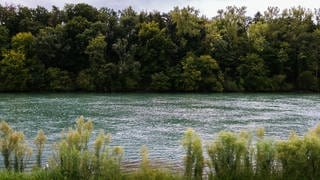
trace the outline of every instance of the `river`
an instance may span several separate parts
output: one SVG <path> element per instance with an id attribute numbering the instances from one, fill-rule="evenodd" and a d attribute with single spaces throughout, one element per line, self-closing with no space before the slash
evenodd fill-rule
<path id="1" fill-rule="evenodd" d="M 119 145 L 123 146 L 125 151 L 124 161 L 138 160 L 141 145 L 146 145 L 149 149 L 150 157 L 154 159 L 167 160 L 174 162 L 182 162 L 183 150 L 181 146 L 181 138 L 186 128 L 191 127 L 199 133 L 205 144 L 214 138 L 219 131 L 226 130 L 238 131 L 243 130 L 254 130 L 259 127 L 265 127 L 267 136 L 271 138 L 286 138 L 292 129 L 301 135 L 320 122 L 320 94 L 243 94 L 239 93 L 221 94 L 145 94 L 141 93 L 115 94 L 79 93 L 42 93 L 38 94 L 24 93 L 2 93 L 0 97 L 0 119 L 5 120 L 16 129 L 24 132 L 31 145 L 38 130 L 43 129 L 49 138 L 45 147 L 44 160 L 52 155 L 52 143 L 60 138 L 62 129 L 73 126 L 76 118 L 81 115 L 94 121 L 95 135 L 102 129 L 112 134 L 112 146 Z"/>

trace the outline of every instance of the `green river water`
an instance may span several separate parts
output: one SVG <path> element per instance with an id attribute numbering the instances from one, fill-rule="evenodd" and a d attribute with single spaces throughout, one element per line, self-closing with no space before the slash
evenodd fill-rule
<path id="1" fill-rule="evenodd" d="M 140 148 L 143 144 L 149 147 L 150 158 L 174 162 L 181 162 L 183 154 L 180 140 L 186 127 L 193 127 L 200 135 L 205 143 L 214 138 L 219 131 L 224 130 L 238 131 L 243 130 L 253 130 L 259 127 L 265 127 L 267 135 L 273 138 L 286 138 L 293 129 L 300 135 L 320 122 L 320 94 L 314 94 L 188 94 L 93 94 L 67 93 L 55 94 L 51 93 L 31 94 L 0 93 L 0 119 L 5 120 L 16 129 L 24 131 L 30 144 L 39 129 L 43 129 L 48 136 L 48 141 L 44 155 L 45 159 L 52 154 L 52 143 L 60 138 L 62 129 L 73 126 L 76 118 L 81 115 L 94 121 L 95 135 L 101 128 L 112 135 L 112 145 L 120 145 L 124 147 L 125 153 L 124 160 L 138 160 Z"/>

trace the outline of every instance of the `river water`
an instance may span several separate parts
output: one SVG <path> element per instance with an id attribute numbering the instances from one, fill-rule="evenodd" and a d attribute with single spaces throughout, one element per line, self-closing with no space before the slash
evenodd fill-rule
<path id="1" fill-rule="evenodd" d="M 125 151 L 125 160 L 130 161 L 139 159 L 140 146 L 145 145 L 149 148 L 150 158 L 180 163 L 184 152 L 181 146 L 181 138 L 186 128 L 191 127 L 197 131 L 206 143 L 213 139 L 219 131 L 224 130 L 238 131 L 243 130 L 253 130 L 259 127 L 264 127 L 269 138 L 286 138 L 292 130 L 301 135 L 320 122 L 320 94 L 242 94 L 238 93 L 224 94 L 101 94 L 91 93 L 81 94 L 77 93 L 43 94 L 11 94 L 0 94 L 0 119 L 5 120 L 16 129 L 24 132 L 31 145 L 38 130 L 43 129 L 49 138 L 45 147 L 44 160 L 52 155 L 52 143 L 60 138 L 62 129 L 73 126 L 76 118 L 81 115 L 94 121 L 95 135 L 102 129 L 112 134 L 112 146 L 119 145 L 123 146 Z"/>

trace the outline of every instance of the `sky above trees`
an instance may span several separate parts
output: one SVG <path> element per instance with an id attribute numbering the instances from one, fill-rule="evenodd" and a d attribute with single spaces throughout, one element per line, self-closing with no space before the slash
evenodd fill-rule
<path id="1" fill-rule="evenodd" d="M 119 10 L 123 9 L 131 5 L 135 10 L 141 11 L 142 10 L 146 10 L 150 11 L 155 10 L 166 12 L 171 11 L 175 5 L 180 7 L 187 6 L 192 6 L 200 10 L 200 12 L 209 17 L 215 16 L 218 9 L 223 9 L 227 6 L 231 6 L 233 5 L 240 6 L 244 6 L 248 7 L 247 9 L 248 15 L 253 15 L 258 11 L 262 11 L 266 10 L 270 6 L 276 6 L 281 9 L 295 7 L 300 5 L 306 8 L 314 9 L 315 8 L 320 8 L 320 7 L 316 7 L 315 0 L 254 0 L 66 0 L 64 1 L 50 0 L 0 0 L 0 4 L 19 4 L 24 5 L 30 7 L 35 7 L 38 5 L 43 6 L 50 9 L 52 5 L 63 7 L 65 3 L 87 3 L 96 7 L 108 7 Z"/>

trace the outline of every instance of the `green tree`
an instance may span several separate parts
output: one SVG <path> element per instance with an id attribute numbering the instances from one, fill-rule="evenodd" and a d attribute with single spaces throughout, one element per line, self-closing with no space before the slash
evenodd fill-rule
<path id="1" fill-rule="evenodd" d="M 46 72 L 46 79 L 48 82 L 48 90 L 55 91 L 69 91 L 73 89 L 73 84 L 69 74 L 69 72 L 61 70 L 58 68 L 48 68 Z"/>
<path id="2" fill-rule="evenodd" d="M 182 62 L 183 74 L 184 90 L 189 91 L 214 91 L 219 92 L 223 91 L 223 76 L 222 71 L 221 73 L 218 63 L 211 56 L 207 55 L 203 55 L 199 57 L 194 56 L 193 54 L 189 54 Z"/>
<path id="3" fill-rule="evenodd" d="M 94 78 L 90 70 L 91 69 L 88 69 L 80 71 L 78 75 L 76 80 L 77 84 L 77 87 L 81 89 L 80 90 L 88 91 L 92 91 L 96 90 L 94 80 Z"/>
<path id="4" fill-rule="evenodd" d="M 269 80 L 267 77 L 267 68 L 265 67 L 263 59 L 261 58 L 256 54 L 248 54 L 248 55 L 242 58 L 242 63 L 237 69 L 238 71 L 244 87 L 247 91 L 261 91 L 268 90 L 270 85 L 269 84 Z"/>
<path id="5" fill-rule="evenodd" d="M 1 25 L 0 28 L 0 50 L 3 49 L 8 48 L 9 44 L 9 31 L 6 27 L 6 26 Z"/>
<path id="6" fill-rule="evenodd" d="M 130 48 L 128 44 L 128 40 L 124 38 L 120 38 L 122 39 L 117 39 L 117 41 L 112 45 L 112 49 L 117 53 L 119 60 L 119 64 L 121 64 L 121 65 L 126 63 L 126 62 L 130 57 Z"/>
<path id="7" fill-rule="evenodd" d="M 58 26 L 54 28 L 51 27 L 47 27 L 43 29 L 41 29 L 36 38 L 35 46 L 36 52 L 36 54 L 38 58 L 47 68 L 50 67 L 55 67 L 65 69 L 67 64 L 66 63 L 66 57 L 70 47 L 65 41 L 64 36 L 64 31 L 62 26 Z"/>
<path id="8" fill-rule="evenodd" d="M 180 9 L 177 7 L 175 7 L 173 11 L 169 12 L 172 17 L 173 22 L 176 24 L 177 30 L 177 35 L 180 36 L 185 36 L 196 37 L 200 35 L 200 27 L 199 20 L 198 15 L 199 17 L 199 11 L 194 9 L 194 8 L 188 6 L 188 7 Z"/>
<path id="9" fill-rule="evenodd" d="M 139 84 L 141 76 L 140 75 L 140 70 L 141 66 L 139 62 L 130 60 L 125 64 L 119 64 L 118 67 L 118 75 L 117 79 L 119 80 L 120 84 L 119 88 L 123 91 L 127 91 L 140 89 L 139 88 Z"/>
<path id="10" fill-rule="evenodd" d="M 251 40 L 251 43 L 254 49 L 259 52 L 263 51 L 266 45 L 266 39 L 265 37 L 268 30 L 268 24 L 260 22 L 257 22 L 257 23 L 250 25 L 249 29 L 248 30 L 248 37 L 250 42 Z"/>
<path id="11" fill-rule="evenodd" d="M 77 4 L 66 4 L 64 8 L 64 10 L 66 13 L 66 15 L 69 20 L 74 18 L 75 17 L 81 17 L 86 18 L 86 20 L 93 22 L 97 20 L 98 14 L 98 10 L 95 8 L 87 4 L 83 3 L 79 3 Z"/>
<path id="12" fill-rule="evenodd" d="M 112 92 L 113 91 L 118 87 L 118 83 L 121 83 L 116 80 L 120 77 L 117 77 L 117 67 L 115 64 L 111 63 L 107 63 L 100 66 L 99 68 L 92 72 L 94 79 L 94 83 L 98 91 L 108 92 Z"/>
<path id="13" fill-rule="evenodd" d="M 20 51 L 24 53 L 29 57 L 33 56 L 34 50 L 34 46 L 35 38 L 30 32 L 26 33 L 27 32 L 21 32 L 12 37 L 11 44 L 12 48 L 16 50 Z"/>
<path id="14" fill-rule="evenodd" d="M 35 54 L 35 43 L 36 39 L 31 33 L 21 32 L 23 33 L 19 33 L 12 37 L 11 44 L 13 50 L 23 53 L 25 56 L 25 65 L 28 70 L 31 77 L 27 83 L 28 90 L 41 90 L 44 88 L 45 84 L 45 68 L 43 64 L 39 60 Z"/>
<path id="15" fill-rule="evenodd" d="M 298 87 L 300 90 L 311 91 L 315 91 L 319 90 L 318 82 L 316 76 L 310 71 L 305 71 L 300 74 L 299 73 L 298 80 Z"/>
<path id="16" fill-rule="evenodd" d="M 211 48 L 210 55 L 217 60 L 219 64 L 221 69 L 224 73 L 226 77 L 232 81 L 236 81 L 238 75 L 236 70 L 240 64 L 240 57 L 245 56 L 248 52 L 249 46 L 248 39 L 247 26 L 246 7 L 241 7 L 229 6 L 224 10 L 219 10 L 217 16 L 209 23 L 211 40 Z"/>
<path id="17" fill-rule="evenodd" d="M 152 12 L 142 12 L 138 13 L 131 7 L 118 11 L 103 7 L 99 9 L 84 3 L 66 4 L 63 9 L 53 6 L 51 10 L 39 6 L 31 8 L 25 6 L 5 5 L 0 5 L 0 48 L 3 52 L 0 60 L 1 64 L 8 64 L 5 55 L 12 51 L 18 54 L 23 54 L 25 60 L 22 67 L 28 71 L 27 81 L 22 89 L 27 90 L 42 90 L 54 79 L 70 83 L 66 89 L 71 90 L 76 80 L 78 89 L 92 91 L 132 91 L 136 90 L 211 91 L 285 91 L 299 90 L 318 91 L 320 84 L 319 72 L 320 62 L 320 31 L 319 10 L 313 11 L 299 6 L 281 11 L 276 7 L 270 7 L 263 13 L 258 12 L 252 17 L 246 16 L 246 7 L 229 6 L 220 11 L 212 18 L 201 16 L 199 11 L 192 7 L 180 8 L 176 7 L 168 13 Z M 48 68 L 52 76 L 48 79 Z M 70 79 L 65 81 L 60 79 Z"/>
<path id="18" fill-rule="evenodd" d="M 157 91 L 166 91 L 171 90 L 170 76 L 169 78 L 165 73 L 161 72 L 160 73 L 156 73 L 151 76 L 152 78 L 151 89 Z"/>
<path id="19" fill-rule="evenodd" d="M 105 36 L 104 36 L 100 34 L 96 37 L 94 39 L 90 40 L 85 52 L 89 57 L 89 60 L 91 67 L 96 67 L 100 65 L 105 63 L 105 50 L 107 45 L 105 41 Z"/>
<path id="20" fill-rule="evenodd" d="M 29 69 L 26 65 L 26 58 L 25 54 L 20 51 L 13 50 L 3 51 L 2 56 L 4 57 L 0 62 L 0 90 L 3 91 L 23 91 L 28 90 L 27 83 L 28 85 L 28 81 L 30 81 L 31 77 Z"/>
<path id="21" fill-rule="evenodd" d="M 67 48 L 65 54 L 63 61 L 64 61 L 63 65 L 64 65 L 63 69 L 72 72 L 77 72 L 88 67 L 89 63 L 88 61 L 88 57 L 85 53 L 86 48 L 89 42 L 89 40 L 93 37 L 84 37 L 83 34 L 87 28 L 89 28 L 91 23 L 85 18 L 80 16 L 77 16 L 67 22 L 63 27 L 63 37 L 64 47 Z"/>
<path id="22" fill-rule="evenodd" d="M 139 43 L 137 49 L 137 54 L 136 58 L 141 64 L 141 70 L 143 82 L 142 83 L 146 85 L 150 84 L 152 78 L 152 74 L 154 74 L 166 69 L 173 63 L 173 55 L 176 51 L 176 46 L 166 34 L 165 29 L 161 30 L 158 23 L 153 21 L 146 23 L 142 23 L 138 34 L 139 38 Z"/>

